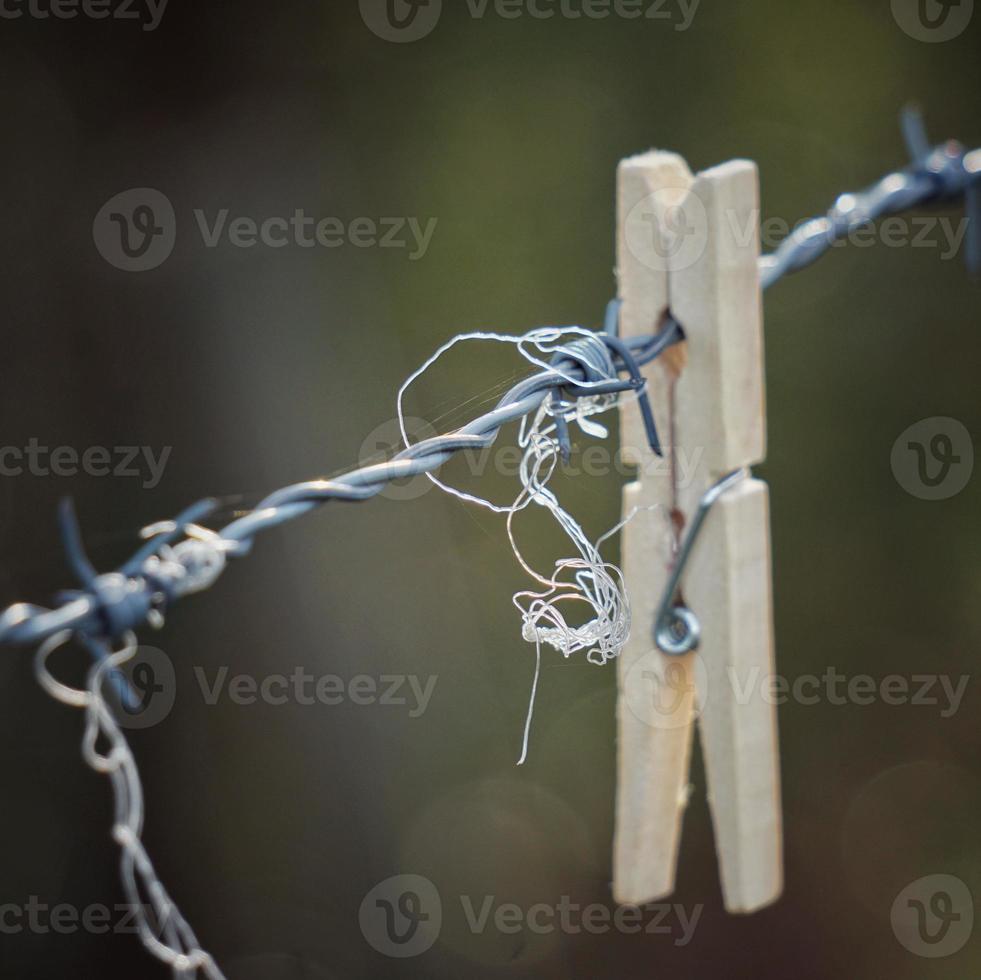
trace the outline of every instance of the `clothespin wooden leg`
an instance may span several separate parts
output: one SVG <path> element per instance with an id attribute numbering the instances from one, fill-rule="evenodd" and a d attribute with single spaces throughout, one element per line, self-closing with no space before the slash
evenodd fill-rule
<path id="1" fill-rule="evenodd" d="M 759 480 L 745 480 L 719 500 L 695 551 L 686 585 L 686 598 L 702 623 L 703 639 L 699 653 L 707 673 L 707 698 L 700 711 L 699 725 L 726 909 L 732 913 L 749 913 L 772 903 L 782 892 L 781 819 L 775 708 L 764 699 L 774 671 L 770 619 L 771 594 L 768 487 Z"/>
<path id="2" fill-rule="evenodd" d="M 642 514 L 624 529 L 624 571 L 633 606 L 632 634 L 620 667 L 619 756 L 614 888 L 619 901 L 636 904 L 662 897 L 673 889 L 690 758 L 691 723 L 698 712 L 726 909 L 748 913 L 774 901 L 782 890 L 780 801 L 775 708 L 766 702 L 766 680 L 774 675 L 768 501 L 766 484 L 748 478 L 725 492 L 709 514 L 681 584 L 686 602 L 701 622 L 700 652 L 672 658 L 656 650 L 653 624 L 672 560 L 673 532 L 692 519 L 704 494 L 730 472 L 751 466 L 766 456 L 758 227 L 758 178 L 754 164 L 736 161 L 692 178 L 682 160 L 670 154 L 650 154 L 621 164 L 618 260 L 625 335 L 651 331 L 650 315 L 668 308 L 686 331 L 684 350 L 649 373 L 655 410 L 670 447 L 668 479 L 641 470 L 640 481 L 625 491 L 627 508 L 657 504 L 666 513 Z M 635 227 L 645 188 L 654 230 L 649 252 Z M 625 439 L 641 446 L 629 406 L 624 419 Z M 659 701 L 645 719 L 638 709 L 651 694 Z"/>
<path id="3" fill-rule="evenodd" d="M 740 483 L 721 497 L 707 520 L 683 585 L 687 603 L 703 626 L 700 656 L 707 674 L 706 693 L 700 704 L 700 730 L 725 903 L 729 912 L 751 912 L 773 902 L 782 892 L 782 837 L 776 711 L 766 687 L 775 674 L 773 632 L 768 487 L 751 478 Z M 757 167 L 748 161 L 735 161 L 698 175 L 683 208 L 690 222 L 703 221 L 707 231 L 705 252 L 694 263 L 671 271 L 671 307 L 687 333 L 688 362 L 677 389 L 678 441 L 691 452 L 704 447 L 692 484 L 679 490 L 682 512 L 690 516 L 707 488 L 731 471 L 761 462 L 766 456 L 766 434 L 761 291 L 759 280 L 759 215 Z"/>
<path id="4" fill-rule="evenodd" d="M 693 657 L 670 658 L 652 644 L 656 612 L 668 579 L 676 535 L 672 520 L 675 498 L 672 475 L 673 423 L 673 389 L 681 364 L 674 348 L 644 370 L 665 456 L 660 461 L 648 447 L 636 405 L 623 409 L 621 426 L 625 460 L 638 467 L 639 479 L 624 489 L 623 515 L 641 511 L 622 534 L 622 563 L 631 601 L 631 635 L 618 664 L 618 765 L 614 867 L 614 892 L 617 902 L 640 905 L 673 892 L 683 809 L 686 804 L 694 708 Z M 669 309 L 669 271 L 666 259 L 670 243 L 663 237 L 667 212 L 685 196 L 693 178 L 682 158 L 670 153 L 651 153 L 623 161 L 618 169 L 618 276 L 621 305 L 620 332 L 624 338 L 657 332 Z"/>

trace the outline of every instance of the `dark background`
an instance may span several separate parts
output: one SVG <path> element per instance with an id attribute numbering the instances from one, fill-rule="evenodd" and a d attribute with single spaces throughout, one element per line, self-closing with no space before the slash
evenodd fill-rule
<path id="1" fill-rule="evenodd" d="M 3 354 L 2 445 L 173 447 L 162 482 L 151 491 L 134 478 L 0 478 L 0 599 L 43 602 L 71 583 L 54 523 L 57 498 L 74 495 L 94 562 L 107 571 L 132 551 L 140 528 L 207 494 L 244 494 L 243 507 L 277 486 L 350 467 L 375 427 L 391 422 L 397 385 L 457 331 L 598 323 L 613 285 L 613 186 L 617 159 L 655 144 L 682 152 L 695 169 L 744 155 L 761 166 L 764 214 L 795 222 L 905 162 L 896 113 L 912 97 L 925 107 L 932 136 L 981 144 L 981 15 L 958 39 L 931 45 L 903 33 L 885 1 L 703 2 L 687 32 L 665 21 L 473 18 L 454 0 L 425 40 L 395 45 L 370 32 L 353 2 L 171 2 L 156 32 L 129 21 L 0 20 Z M 918 959 L 893 937 L 889 908 L 902 887 L 929 873 L 954 874 L 981 895 L 978 693 L 974 681 L 953 718 L 930 706 L 786 705 L 781 714 L 788 889 L 777 906 L 747 919 L 723 913 L 700 762 L 696 761 L 674 902 L 705 908 L 690 945 L 677 949 L 671 936 L 467 934 L 457 898 L 608 904 L 613 809 L 615 672 L 547 655 L 529 765 L 514 768 L 534 661 L 509 598 L 526 581 L 508 550 L 502 519 L 432 492 L 412 501 L 336 507 L 270 534 L 207 595 L 187 599 L 147 641 L 175 662 L 176 706 L 163 723 L 132 736 L 149 798 L 146 841 L 165 883 L 230 978 L 746 978 L 821 977 L 963 980 L 981 969 L 981 937 L 950 959 Z M 953 499 L 930 503 L 904 491 L 889 468 L 893 442 L 916 420 L 945 415 L 981 432 L 979 297 L 961 262 L 924 247 L 840 249 L 766 297 L 771 449 L 763 474 L 772 487 L 778 660 L 784 674 L 972 674 L 981 642 L 978 477 Z M 81 715 L 49 700 L 33 681 L 28 650 L 8 650 L 0 662 L 4 790 L 0 807 L 0 903 L 88 906 L 120 902 L 108 786 L 79 760 Z M 204 248 L 190 213 L 227 207 L 235 215 L 434 216 L 439 222 L 430 250 L 416 263 L 396 249 Z M 312 673 L 438 675 L 435 696 L 420 719 L 399 708 L 205 705 L 192 669 L 265 675 L 302 665 Z M 133 936 L 0 934 L 0 975 L 16 978 L 167 976 Z M 403 872 L 427 875 L 442 891 L 446 920 L 441 942 L 419 959 L 391 960 L 373 951 L 357 926 L 360 900 L 378 881 Z M 110 197 L 135 186 L 161 189 L 177 210 L 177 248 L 160 268 L 132 275 L 108 265 L 93 246 L 92 219 Z M 474 346 L 425 381 L 409 410 L 433 421 L 521 369 L 505 353 Z M 621 477 L 565 480 L 567 501 L 593 535 L 616 523 Z M 524 532 L 542 562 L 553 541 L 539 518 Z M 505 502 L 514 484 L 492 475 L 479 488 Z M 459 424 L 483 403 L 479 398 L 436 423 Z"/>

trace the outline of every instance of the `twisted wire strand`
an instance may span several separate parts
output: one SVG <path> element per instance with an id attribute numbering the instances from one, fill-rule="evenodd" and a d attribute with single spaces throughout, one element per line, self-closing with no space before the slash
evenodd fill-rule
<path id="1" fill-rule="evenodd" d="M 85 687 L 80 689 L 63 684 L 52 675 L 48 666 L 49 656 L 72 639 L 72 631 L 64 630 L 46 639 L 35 654 L 34 671 L 39 684 L 53 699 L 85 711 L 85 725 L 82 743 L 83 758 L 93 770 L 109 776 L 114 798 L 114 817 L 112 836 L 120 848 L 120 867 L 123 889 L 141 941 L 148 952 L 169 967 L 175 978 L 197 977 L 200 973 L 208 980 L 227 980 L 212 957 L 206 952 L 160 881 L 143 844 L 144 796 L 136 761 L 125 736 L 103 694 L 109 673 L 118 669 L 133 657 L 138 648 L 135 634 L 127 633 L 122 649 L 116 652 L 105 650 L 105 656 L 89 670 Z M 100 751 L 100 741 L 106 747 Z"/>

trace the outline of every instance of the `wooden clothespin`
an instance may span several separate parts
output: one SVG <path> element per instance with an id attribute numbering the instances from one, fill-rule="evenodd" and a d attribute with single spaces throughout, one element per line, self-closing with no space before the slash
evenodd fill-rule
<path id="1" fill-rule="evenodd" d="M 623 440 L 640 478 L 624 490 L 624 515 L 641 510 L 623 531 L 623 568 L 632 605 L 632 633 L 619 663 L 617 800 L 613 890 L 619 903 L 637 905 L 667 896 L 674 889 L 682 816 L 688 801 L 691 745 L 696 718 L 700 729 L 725 905 L 731 913 L 749 913 L 772 903 L 782 892 L 782 838 L 776 714 L 765 685 L 774 674 L 768 487 L 747 474 L 748 468 L 764 459 L 766 445 L 757 167 L 737 160 L 693 176 L 683 159 L 672 153 L 653 152 L 623 161 L 618 170 L 618 267 L 621 337 L 652 334 L 672 315 L 687 339 L 653 362 L 644 373 L 666 456 L 661 460 L 648 450 L 636 404 L 623 407 Z M 664 652 L 655 642 L 656 629 L 686 645 L 685 621 L 671 608 L 682 601 L 700 623 L 700 646 L 680 656 Z M 660 624 L 657 615 L 680 553 L 693 541 L 692 553 Z"/>

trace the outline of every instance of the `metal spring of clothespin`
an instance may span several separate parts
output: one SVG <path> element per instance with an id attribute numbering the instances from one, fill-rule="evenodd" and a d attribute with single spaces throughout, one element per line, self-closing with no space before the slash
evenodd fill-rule
<path id="1" fill-rule="evenodd" d="M 697 649 L 701 639 L 701 627 L 697 616 L 683 604 L 675 603 L 682 576 L 687 566 L 704 523 L 712 508 L 725 493 L 742 480 L 750 476 L 750 469 L 742 468 L 727 475 L 713 486 L 703 495 L 675 561 L 671 576 L 665 589 L 655 620 L 655 641 L 662 652 L 674 656 L 680 656 Z"/>

